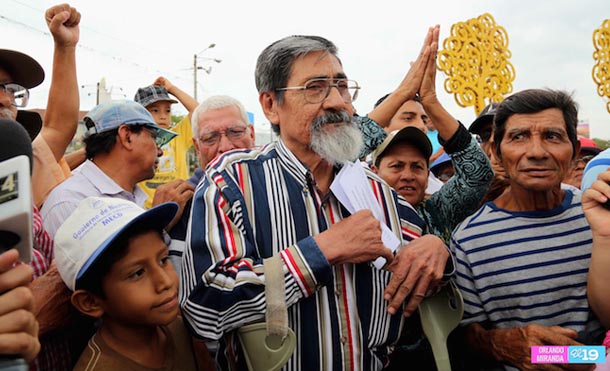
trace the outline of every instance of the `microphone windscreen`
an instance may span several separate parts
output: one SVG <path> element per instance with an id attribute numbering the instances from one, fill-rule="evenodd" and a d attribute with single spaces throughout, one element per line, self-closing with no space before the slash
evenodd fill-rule
<path id="1" fill-rule="evenodd" d="M 33 159 L 32 146 L 30 137 L 24 127 L 12 119 L 0 119 L 0 162 L 22 155 L 28 156 L 30 164 L 30 171 L 31 173 Z"/>

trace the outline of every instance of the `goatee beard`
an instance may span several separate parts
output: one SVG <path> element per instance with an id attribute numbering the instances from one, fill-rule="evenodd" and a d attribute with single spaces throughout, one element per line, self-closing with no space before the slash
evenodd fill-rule
<path id="1" fill-rule="evenodd" d="M 310 148 L 323 159 L 332 165 L 342 164 L 348 161 L 353 161 L 357 159 L 363 145 L 362 133 L 356 121 L 345 111 L 340 111 L 336 112 L 330 112 L 316 118 L 312 123 L 310 130 L 310 135 L 311 141 Z"/>

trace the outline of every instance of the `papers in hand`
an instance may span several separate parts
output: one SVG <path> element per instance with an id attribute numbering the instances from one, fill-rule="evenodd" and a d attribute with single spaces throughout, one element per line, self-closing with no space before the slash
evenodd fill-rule
<path id="1" fill-rule="evenodd" d="M 352 214 L 361 210 L 369 209 L 380 222 L 382 233 L 382 243 L 393 252 L 399 247 L 401 242 L 385 223 L 385 218 L 382 209 L 374 195 L 373 191 L 360 161 L 356 161 L 355 163 L 347 162 L 336 176 L 330 187 L 332 191 L 342 205 Z M 379 257 L 372 263 L 377 269 L 381 269 L 386 263 L 386 258 Z"/>

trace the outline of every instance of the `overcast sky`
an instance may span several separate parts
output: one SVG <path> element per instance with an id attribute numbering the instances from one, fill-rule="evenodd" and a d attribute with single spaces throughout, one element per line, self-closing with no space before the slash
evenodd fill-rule
<path id="1" fill-rule="evenodd" d="M 255 61 L 262 49 L 277 39 L 294 34 L 321 35 L 337 44 L 346 73 L 363 87 L 355 106 L 360 114 L 368 113 L 377 99 L 395 88 L 416 56 L 429 25 L 441 24 L 441 41 L 449 35 L 451 25 L 489 12 L 507 30 L 516 76 L 512 91 L 547 87 L 572 91 L 580 107 L 580 119 L 590 123 L 592 136 L 610 139 L 610 117 L 592 79 L 593 57 L 592 33 L 610 16 L 608 0 L 566 0 L 550 1 L 510 0 L 383 1 L 345 1 L 313 0 L 296 2 L 282 1 L 189 1 L 185 0 L 159 1 L 75 0 L 70 3 L 82 13 L 81 34 L 77 58 L 78 77 L 81 88 L 81 109 L 88 110 L 95 105 L 95 85 L 101 78 L 105 78 L 114 98 L 132 98 L 138 87 L 150 84 L 158 75 L 163 75 L 189 93 L 193 92 L 193 55 L 200 52 L 213 42 L 217 46 L 202 53 L 200 57 L 222 59 L 221 64 L 199 58 L 201 66 L 212 67 L 211 74 L 198 71 L 198 100 L 214 94 L 232 95 L 243 102 L 248 110 L 254 112 L 257 130 L 262 136 L 268 124 L 260 109 L 254 82 Z M 45 0 L 1 0 L 0 20 L 1 48 L 15 49 L 30 54 L 42 64 L 47 74 L 46 82 L 33 90 L 30 108 L 43 108 L 46 104 L 52 61 L 52 41 L 44 21 L 44 10 L 56 2 Z M 467 125 L 475 118 L 474 108 L 459 108 L 452 96 L 443 90 L 444 75 L 439 72 L 437 86 L 442 102 L 453 115 Z"/>

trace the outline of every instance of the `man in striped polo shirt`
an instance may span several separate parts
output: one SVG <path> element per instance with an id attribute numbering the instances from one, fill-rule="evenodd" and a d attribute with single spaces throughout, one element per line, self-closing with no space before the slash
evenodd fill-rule
<path id="1" fill-rule="evenodd" d="M 262 108 L 280 139 L 259 149 L 231 151 L 211 161 L 195 193 L 182 267 L 180 301 L 187 324 L 196 336 L 219 343 L 216 358 L 218 370 L 245 369 L 235 331 L 241 327 L 264 319 L 266 303 L 264 288 L 266 275 L 263 259 L 280 256 L 288 314 L 288 324 L 296 336 L 296 348 L 283 370 L 381 370 L 404 325 L 403 315 L 411 315 L 428 290 L 433 289 L 444 276 L 449 251 L 437 236 L 428 235 L 418 238 L 424 231 L 424 222 L 410 205 L 370 170 L 364 170 L 385 218 L 383 222 L 400 241 L 410 244 L 399 248 L 395 256 L 382 242 L 380 222 L 366 209 L 350 215 L 328 188 L 344 163 L 357 158 L 362 144 L 360 129 L 353 119 L 353 100 L 359 86 L 347 77 L 337 56 L 336 46 L 324 38 L 313 36 L 290 36 L 271 44 L 259 56 L 256 69 L 256 83 Z M 438 27 L 430 31 L 422 55 L 415 63 L 418 75 L 414 78 L 412 94 L 417 93 L 425 68 L 436 68 L 430 50 L 438 41 Z M 381 256 L 392 262 L 385 269 L 376 269 L 370 262 Z"/>
<path id="2" fill-rule="evenodd" d="M 463 322 L 467 349 L 479 356 L 470 358 L 484 361 L 483 369 L 534 369 L 530 355 L 532 345 L 576 345 L 597 341 L 601 333 L 600 323 L 592 316 L 587 300 L 586 286 L 591 250 L 591 231 L 581 209 L 581 196 L 560 188 L 561 182 L 580 147 L 576 134 L 577 118 L 577 106 L 570 96 L 561 91 L 531 89 L 514 94 L 500 104 L 495 115 L 492 149 L 506 171 L 510 184 L 506 191 L 462 222 L 453 233 L 451 247 L 457 261 L 457 282 L 464 295 L 465 311 Z M 583 365 L 562 365 L 566 370 L 582 369 Z"/>

